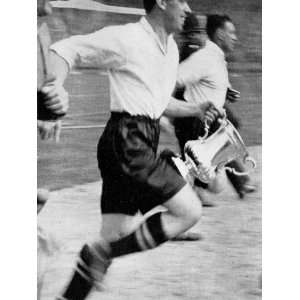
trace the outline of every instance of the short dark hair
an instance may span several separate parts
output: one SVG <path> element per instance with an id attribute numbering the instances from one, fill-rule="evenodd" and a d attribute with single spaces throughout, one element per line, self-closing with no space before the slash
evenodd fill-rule
<path id="1" fill-rule="evenodd" d="M 156 0 L 144 0 L 143 2 L 146 13 L 152 12 L 151 11 L 154 7 L 156 3 Z"/>
<path id="2" fill-rule="evenodd" d="M 206 29 L 208 37 L 212 40 L 214 39 L 214 36 L 218 28 L 223 28 L 225 23 L 228 22 L 233 23 L 230 17 L 228 15 L 210 14 L 212 15 L 207 15 L 207 22 Z"/>

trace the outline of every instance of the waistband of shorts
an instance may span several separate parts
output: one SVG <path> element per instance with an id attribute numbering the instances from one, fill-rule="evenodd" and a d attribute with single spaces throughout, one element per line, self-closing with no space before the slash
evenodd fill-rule
<path id="1" fill-rule="evenodd" d="M 111 119 L 114 120 L 119 120 L 123 118 L 130 119 L 143 122 L 154 124 L 158 124 L 159 123 L 159 119 L 154 119 L 148 116 L 144 115 L 132 115 L 127 112 L 111 112 Z"/>

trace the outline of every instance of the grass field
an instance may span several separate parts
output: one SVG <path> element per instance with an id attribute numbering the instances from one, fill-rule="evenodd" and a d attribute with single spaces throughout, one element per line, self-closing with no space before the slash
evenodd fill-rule
<path id="1" fill-rule="evenodd" d="M 196 242 L 170 242 L 152 251 L 116 259 L 111 267 L 104 283 L 105 287 L 102 292 L 93 292 L 88 300 L 149 300 L 154 298 L 166 300 L 261 300 L 260 278 L 261 266 L 261 173 L 260 146 L 251 147 L 251 153 L 257 160 L 258 166 L 252 177 L 258 185 L 258 190 L 243 201 L 238 200 L 229 185 L 222 194 L 212 199 L 218 205 L 213 208 L 204 208 L 202 220 L 191 230 L 201 233 L 203 239 Z M 49 270 L 45 279 L 42 300 L 53 300 L 66 283 L 72 271 L 78 250 L 85 241 L 98 234 L 100 221 L 99 208 L 99 196 L 101 192 L 101 185 L 97 182 L 74 186 L 53 192 L 50 201 L 40 215 L 40 225 L 54 234 L 61 247 L 61 251 L 55 255 L 49 266 Z"/>
<path id="2" fill-rule="evenodd" d="M 188 242 L 168 243 L 157 250 L 116 260 L 110 270 L 105 283 L 107 289 L 102 293 L 93 293 L 89 299 L 124 300 L 149 300 L 155 297 L 164 300 L 261 300 L 261 291 L 259 287 L 259 278 L 261 271 L 261 140 L 262 136 L 261 95 L 261 3 L 256 0 L 222 0 L 216 1 L 190 0 L 192 7 L 199 12 L 210 12 L 219 11 L 230 12 L 236 21 L 241 33 L 241 43 L 235 57 L 233 57 L 229 65 L 233 87 L 241 91 L 242 99 L 240 103 L 234 105 L 233 109 L 241 118 L 243 125 L 241 132 L 244 139 L 254 157 L 258 161 L 258 166 L 252 177 L 259 189 L 243 201 L 239 201 L 229 185 L 224 193 L 214 199 L 218 207 L 204 210 L 202 221 L 193 228 L 203 234 L 203 240 L 194 243 Z M 52 191 L 51 198 L 39 218 L 39 224 L 52 231 L 61 244 L 61 251 L 52 261 L 45 283 L 42 300 L 51 300 L 62 289 L 72 269 L 75 256 L 80 246 L 88 237 L 98 234 L 100 221 L 99 206 L 99 196 L 101 192 L 100 176 L 97 168 L 96 153 L 97 143 L 109 114 L 108 82 L 106 77 L 93 70 L 75 70 L 68 79 L 66 86 L 70 94 L 71 104 L 69 114 L 63 121 L 65 128 L 62 132 L 60 144 L 38 141 L 38 186 L 48 188 Z M 65 35 L 81 30 L 89 31 L 106 22 L 116 23 L 125 21 L 128 17 L 120 16 L 115 17 L 89 13 L 89 24 L 85 24 L 86 16 L 70 10 L 63 19 L 61 11 L 55 10 L 55 15 L 50 23 L 54 40 Z M 178 149 L 173 135 L 162 134 L 160 146 Z M 140 5 L 141 1 L 119 1 L 113 0 L 102 2 L 131 6 Z M 95 128 L 79 129 L 75 126 L 95 126 Z M 68 27 L 72 22 L 77 24 L 72 28 Z"/>

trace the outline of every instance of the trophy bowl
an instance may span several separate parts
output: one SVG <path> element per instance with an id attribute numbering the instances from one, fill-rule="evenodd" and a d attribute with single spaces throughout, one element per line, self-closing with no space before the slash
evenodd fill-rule
<path id="1" fill-rule="evenodd" d="M 223 168 L 239 176 L 250 174 L 250 170 L 246 172 L 238 172 L 234 169 L 226 166 L 229 162 L 239 158 L 245 164 L 249 162 L 252 164 L 253 170 L 256 166 L 256 162 L 250 155 L 240 135 L 234 126 L 226 119 L 221 119 L 219 128 L 213 133 L 210 136 L 200 137 L 196 140 L 191 140 L 186 143 L 184 149 L 184 164 L 186 168 L 184 169 L 182 164 L 180 164 L 180 172 L 186 179 L 187 174 L 197 178 L 207 184 L 210 180 L 207 176 L 207 170 L 209 169 L 213 171 Z"/>

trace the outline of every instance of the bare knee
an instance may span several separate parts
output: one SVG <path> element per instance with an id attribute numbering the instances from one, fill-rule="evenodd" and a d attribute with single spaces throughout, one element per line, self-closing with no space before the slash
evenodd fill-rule
<path id="1" fill-rule="evenodd" d="M 186 216 L 189 221 L 190 219 L 191 225 L 191 226 L 195 225 L 201 219 L 202 213 L 202 205 L 200 200 L 196 194 L 195 192 L 194 195 L 195 199 L 193 201 L 193 207 L 188 211 Z"/>

